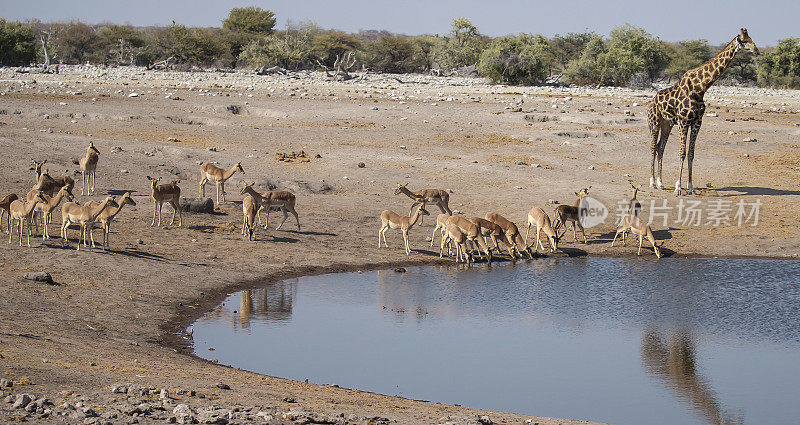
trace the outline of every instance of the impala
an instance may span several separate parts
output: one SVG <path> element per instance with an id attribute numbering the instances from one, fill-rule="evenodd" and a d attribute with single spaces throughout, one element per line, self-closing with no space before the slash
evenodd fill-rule
<path id="1" fill-rule="evenodd" d="M 27 246 L 30 247 L 31 225 L 31 221 L 34 209 L 38 204 L 47 202 L 41 192 L 37 192 L 34 197 L 30 202 L 24 202 L 18 199 L 11 202 L 9 208 L 10 219 L 9 226 L 13 226 L 13 220 L 18 219 L 19 221 L 19 245 L 22 246 L 22 238 L 23 226 L 26 221 L 28 225 L 27 242 Z M 11 244 L 13 236 L 13 229 L 10 229 L 9 236 L 9 244 Z"/>
<path id="2" fill-rule="evenodd" d="M 245 174 L 240 162 L 239 162 L 227 171 L 210 163 L 205 163 L 201 164 L 201 176 L 199 188 L 199 194 L 200 198 L 204 198 L 204 192 L 205 184 L 210 181 L 214 181 L 216 184 L 216 201 L 219 206 L 220 202 L 220 192 L 222 192 L 222 203 L 225 203 L 225 195 L 224 184 L 229 179 L 238 171 Z"/>
<path id="3" fill-rule="evenodd" d="M 160 177 L 157 179 L 147 176 L 151 183 L 151 196 L 154 200 L 154 214 L 151 226 L 156 226 L 156 216 L 158 219 L 158 226 L 161 226 L 161 212 L 164 202 L 169 202 L 173 209 L 173 216 L 170 225 L 174 224 L 176 212 L 178 214 L 179 220 L 178 227 L 182 227 L 182 212 L 180 202 L 181 188 L 177 185 L 181 180 L 174 180 L 169 183 L 159 185 Z"/>
<path id="4" fill-rule="evenodd" d="M 84 157 L 80 159 L 79 164 L 82 175 L 83 184 L 81 194 L 84 195 L 84 189 L 86 188 L 86 195 L 94 194 L 95 190 L 95 173 L 100 153 L 98 149 L 97 150 L 91 141 L 90 142 Z M 90 188 L 86 187 L 91 182 Z"/>
<path id="5" fill-rule="evenodd" d="M 408 233 L 421 216 L 430 215 L 428 211 L 424 209 L 424 205 L 420 205 L 416 212 L 410 216 L 401 216 L 390 210 L 383 210 L 380 216 L 381 222 L 381 226 L 379 230 L 379 242 L 378 246 L 380 249 L 381 236 L 383 239 L 384 246 L 388 248 L 385 236 L 385 232 L 389 229 L 401 229 L 404 240 L 406 254 L 410 256 L 411 250 L 409 244 L 409 240 Z"/>
<path id="6" fill-rule="evenodd" d="M 402 185 L 398 184 L 398 185 L 394 192 L 395 195 L 403 193 L 414 201 L 410 209 L 410 213 L 413 212 L 414 208 L 419 205 L 437 205 L 442 213 L 446 213 L 452 216 L 452 212 L 449 207 L 449 195 L 446 190 L 436 189 L 424 189 L 416 191 L 412 191 L 407 188 L 408 184 Z M 422 225 L 422 220 L 420 220 L 420 225 Z"/>

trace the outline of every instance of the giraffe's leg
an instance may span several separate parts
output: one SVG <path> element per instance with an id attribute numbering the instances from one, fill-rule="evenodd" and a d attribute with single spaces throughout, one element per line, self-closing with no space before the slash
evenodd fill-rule
<path id="1" fill-rule="evenodd" d="M 643 235 L 639 235 L 639 247 L 637 253 L 637 255 L 641 255 L 641 251 L 643 240 Z"/>
<path id="2" fill-rule="evenodd" d="M 679 129 L 681 141 L 680 152 L 680 168 L 679 177 L 676 182 L 674 192 L 676 196 L 680 196 L 681 192 L 681 183 L 683 170 L 683 166 L 686 158 L 687 143 L 688 133 L 690 128 L 683 120 L 680 124 Z"/>
<path id="3" fill-rule="evenodd" d="M 672 124 L 664 120 L 661 125 L 660 136 L 657 149 L 658 149 L 657 154 L 658 170 L 656 180 L 656 187 L 661 190 L 663 190 L 662 175 L 662 170 L 663 156 L 668 139 L 672 129 Z"/>
<path id="4" fill-rule="evenodd" d="M 655 105 L 653 104 L 650 109 L 648 118 L 651 137 L 651 144 L 650 148 L 651 154 L 651 168 L 650 187 L 653 188 L 655 183 L 655 165 L 657 156 L 660 125 L 660 119 L 655 111 Z"/>
<path id="5" fill-rule="evenodd" d="M 697 122 L 692 125 L 691 130 L 689 143 L 688 150 L 688 175 L 687 192 L 690 196 L 694 194 L 694 190 L 692 182 L 692 175 L 695 144 L 696 139 L 699 131 L 702 124 L 702 120 L 698 120 Z"/>

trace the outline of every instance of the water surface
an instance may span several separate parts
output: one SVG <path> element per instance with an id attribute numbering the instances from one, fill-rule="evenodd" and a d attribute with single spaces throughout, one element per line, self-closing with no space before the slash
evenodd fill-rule
<path id="1" fill-rule="evenodd" d="M 404 274 L 387 271 L 332 274 L 291 279 L 233 295 L 194 325 L 194 339 L 197 355 L 255 372 L 418 399 L 520 413 L 627 424 L 797 424 L 800 411 L 800 262 L 763 260 L 584 258 L 580 259 L 547 259 L 469 269 L 437 266 L 411 268 Z"/>

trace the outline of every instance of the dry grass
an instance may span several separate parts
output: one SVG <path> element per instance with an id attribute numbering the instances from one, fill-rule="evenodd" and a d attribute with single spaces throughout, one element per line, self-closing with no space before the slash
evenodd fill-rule
<path id="1" fill-rule="evenodd" d="M 439 135 L 435 137 L 437 141 L 444 144 L 455 144 L 463 146 L 480 147 L 493 146 L 524 145 L 529 143 L 517 138 L 506 135 L 494 133 L 488 133 L 486 134 L 475 134 L 445 135 Z"/>

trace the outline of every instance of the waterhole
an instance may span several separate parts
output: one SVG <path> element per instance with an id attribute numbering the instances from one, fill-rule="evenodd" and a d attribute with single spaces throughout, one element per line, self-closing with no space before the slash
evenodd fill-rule
<path id="1" fill-rule="evenodd" d="M 800 419 L 800 261 L 720 259 L 581 258 L 577 259 L 547 259 L 466 269 L 440 266 L 412 267 L 405 273 L 371 271 L 299 277 L 234 294 L 193 325 L 195 352 L 202 357 L 262 374 L 430 401 L 543 416 L 602 421 L 617 424 L 790 424 Z"/>

